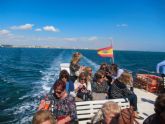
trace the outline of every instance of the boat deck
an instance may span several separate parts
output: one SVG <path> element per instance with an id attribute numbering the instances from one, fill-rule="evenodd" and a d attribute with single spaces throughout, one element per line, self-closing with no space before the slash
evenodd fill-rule
<path id="1" fill-rule="evenodd" d="M 154 104 L 155 100 L 157 97 L 158 96 L 154 94 L 149 92 L 142 89 L 140 89 L 134 88 L 134 91 L 138 98 L 138 104 L 137 102 L 138 106 L 138 111 L 141 117 L 142 116 L 144 119 L 144 120 L 140 120 L 137 121 L 141 124 L 143 123 L 143 122 L 146 118 L 152 114 L 154 113 Z"/>

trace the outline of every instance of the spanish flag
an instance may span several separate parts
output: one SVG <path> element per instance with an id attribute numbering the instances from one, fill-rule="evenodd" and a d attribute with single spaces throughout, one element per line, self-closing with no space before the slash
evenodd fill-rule
<path id="1" fill-rule="evenodd" d="M 109 47 L 98 49 L 98 55 L 102 57 L 109 57 L 113 58 L 113 50 L 112 46 L 109 46 Z"/>

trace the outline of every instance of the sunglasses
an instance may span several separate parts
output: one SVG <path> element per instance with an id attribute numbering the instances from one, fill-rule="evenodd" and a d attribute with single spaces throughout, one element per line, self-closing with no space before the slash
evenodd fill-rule
<path id="1" fill-rule="evenodd" d="M 61 94 L 63 92 L 61 91 L 55 91 L 56 94 Z"/>
<path id="2" fill-rule="evenodd" d="M 87 80 L 84 78 L 80 78 L 80 80 Z"/>
<path id="3" fill-rule="evenodd" d="M 99 79 L 105 78 L 105 76 L 100 76 Z"/>
<path id="4" fill-rule="evenodd" d="M 60 77 L 63 78 L 67 79 L 67 77 L 65 76 Z"/>

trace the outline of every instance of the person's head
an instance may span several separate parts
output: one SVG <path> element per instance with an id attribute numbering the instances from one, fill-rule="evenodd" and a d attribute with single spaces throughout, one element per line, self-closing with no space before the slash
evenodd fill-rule
<path id="1" fill-rule="evenodd" d="M 86 83 L 87 82 L 86 75 L 84 72 L 81 72 L 78 78 L 79 82 L 82 84 Z"/>
<path id="2" fill-rule="evenodd" d="M 100 67 L 99 71 L 100 70 L 106 71 L 107 69 L 107 64 L 106 63 L 102 63 L 100 66 Z"/>
<path id="3" fill-rule="evenodd" d="M 72 58 L 71 62 L 75 64 L 79 62 L 82 56 L 79 52 L 75 52 L 72 57 Z"/>
<path id="4" fill-rule="evenodd" d="M 66 90 L 66 83 L 65 82 L 61 80 L 57 80 L 54 85 L 53 87 L 54 91 L 54 95 L 59 98 L 59 99 L 63 97 L 66 92 L 65 88 Z"/>
<path id="5" fill-rule="evenodd" d="M 55 124 L 55 120 L 53 116 L 49 111 L 45 110 L 41 110 L 37 112 L 33 117 L 32 124 Z"/>
<path id="6" fill-rule="evenodd" d="M 105 79 L 105 73 L 104 72 L 100 70 L 101 71 L 96 72 L 95 74 L 95 78 L 97 82 L 103 82 Z"/>
<path id="7" fill-rule="evenodd" d="M 117 80 L 118 80 L 123 83 L 126 84 L 131 84 L 133 80 L 132 74 L 128 72 L 124 71 L 121 75 Z"/>
<path id="8" fill-rule="evenodd" d="M 115 124 L 119 121 L 118 118 L 120 114 L 121 109 L 120 108 L 118 104 L 114 102 L 110 101 L 108 102 L 107 102 L 104 104 L 103 105 L 101 109 L 103 114 L 104 119 L 106 123 L 111 124 L 112 121 L 113 123 L 114 124 Z"/>
<path id="9" fill-rule="evenodd" d="M 90 75 L 92 75 L 92 68 L 87 66 L 86 68 L 85 66 L 84 72 L 86 72 Z"/>
<path id="10" fill-rule="evenodd" d="M 116 75 L 118 70 L 118 66 L 115 64 L 111 64 L 109 68 L 111 73 L 111 74 Z"/>
<path id="11" fill-rule="evenodd" d="M 59 79 L 65 82 L 66 83 L 69 79 L 69 72 L 68 74 L 67 70 L 62 70 L 59 75 Z"/>
<path id="12" fill-rule="evenodd" d="M 156 100 L 154 106 L 155 106 L 155 110 L 156 114 L 160 116 L 162 120 L 164 120 L 165 122 L 165 93 L 161 94 L 156 98 Z"/>

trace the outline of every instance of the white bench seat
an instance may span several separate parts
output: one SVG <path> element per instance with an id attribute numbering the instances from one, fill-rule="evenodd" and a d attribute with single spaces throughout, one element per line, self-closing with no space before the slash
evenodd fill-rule
<path id="1" fill-rule="evenodd" d="M 87 122 L 91 122 L 91 119 L 95 114 L 102 106 L 105 102 L 112 101 L 117 103 L 121 108 L 122 109 L 129 108 L 130 106 L 129 102 L 127 101 L 129 100 L 121 99 L 111 99 L 107 100 L 102 100 L 88 101 L 76 102 L 76 103 L 77 116 L 79 124 L 87 124 Z"/>

